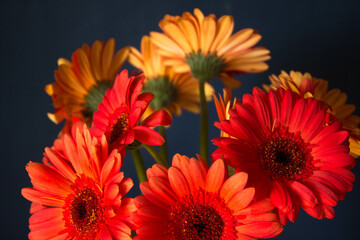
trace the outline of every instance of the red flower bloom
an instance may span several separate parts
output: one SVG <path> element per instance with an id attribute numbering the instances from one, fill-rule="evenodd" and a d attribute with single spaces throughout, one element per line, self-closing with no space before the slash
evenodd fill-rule
<path id="1" fill-rule="evenodd" d="M 99 143 L 96 138 L 91 137 L 88 129 L 79 123 L 73 126 L 72 135 L 65 134 L 60 140 L 56 140 L 54 148 L 45 148 L 44 159 L 44 164 L 31 162 L 26 167 L 34 187 L 22 189 L 22 195 L 27 199 L 33 202 L 31 209 L 31 216 L 29 222 L 30 233 L 28 238 L 38 240 L 47 239 L 130 239 L 131 231 L 133 224 L 130 218 L 131 213 L 136 209 L 132 199 L 124 197 L 133 185 L 132 179 L 124 177 L 120 169 L 122 165 L 122 158 L 116 149 L 108 154 L 108 146 L 104 136 Z"/>
<path id="2" fill-rule="evenodd" d="M 144 75 L 139 75 L 133 76 L 129 78 L 127 70 L 123 70 L 116 78 L 113 88 L 108 90 L 105 95 L 102 102 L 98 106 L 98 111 L 95 112 L 93 118 L 93 125 L 91 130 L 94 135 L 99 137 L 104 133 L 112 149 L 131 144 L 136 140 L 136 141 L 150 145 L 161 145 L 165 142 L 160 134 L 154 130 L 149 128 L 161 125 L 170 125 L 172 121 L 171 118 L 167 112 L 162 110 L 156 111 L 145 119 L 139 124 L 140 119 L 154 97 L 152 93 L 145 92 L 140 94 L 143 87 Z"/>
<path id="3" fill-rule="evenodd" d="M 345 193 L 352 190 L 354 178 L 354 174 L 349 170 L 355 165 L 355 161 L 349 152 L 348 132 L 344 130 L 339 122 L 335 122 L 330 125 L 326 123 L 327 116 L 326 111 L 318 101 L 312 98 L 308 99 L 300 98 L 298 94 L 280 89 L 276 91 L 270 90 L 269 94 L 259 89 L 254 89 L 253 95 L 244 95 L 242 103 L 236 105 L 236 109 L 229 110 L 230 119 L 214 123 L 218 128 L 230 135 L 230 137 L 216 138 L 214 144 L 221 147 L 211 155 L 215 159 L 222 155 L 227 163 L 238 171 L 246 171 L 249 175 L 249 185 L 255 187 L 257 199 L 264 197 L 270 197 L 271 201 L 277 208 L 278 213 L 283 224 L 287 223 L 289 219 L 294 222 L 297 218 L 300 206 L 310 215 L 318 219 L 335 217 L 333 208 L 339 200 L 344 199 Z"/>
<path id="4" fill-rule="evenodd" d="M 157 164 L 147 170 L 148 182 L 141 182 L 140 187 L 143 195 L 135 198 L 135 203 L 138 209 L 133 215 L 134 221 L 138 224 L 137 235 L 134 239 L 182 240 L 191 239 L 237 239 L 250 240 L 254 238 L 267 238 L 279 235 L 283 229 L 275 214 L 269 212 L 274 208 L 270 201 L 252 202 L 255 193 L 254 188 L 244 188 L 247 181 L 247 174 L 243 172 L 234 175 L 228 178 L 227 168 L 222 160 L 216 160 L 209 170 L 203 159 L 198 160 L 177 154 L 173 159 L 173 165 L 168 169 Z"/>

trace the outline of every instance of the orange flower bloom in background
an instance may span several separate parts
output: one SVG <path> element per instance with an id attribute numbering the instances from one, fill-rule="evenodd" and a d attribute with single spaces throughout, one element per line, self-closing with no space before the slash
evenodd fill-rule
<path id="1" fill-rule="evenodd" d="M 140 119 L 154 97 L 152 93 L 147 92 L 141 93 L 143 86 L 144 77 L 142 74 L 134 76 L 128 77 L 128 71 L 125 69 L 117 76 L 113 88 L 108 90 L 93 117 L 93 125 L 91 129 L 92 134 L 98 137 L 105 135 L 111 149 L 116 148 L 120 149 L 126 145 L 138 142 L 150 145 L 160 145 L 164 143 L 163 137 L 157 132 L 149 127 L 163 126 L 170 125 L 173 121 L 166 111 L 160 110 L 153 113 L 140 123 Z"/>
<path id="2" fill-rule="evenodd" d="M 173 66 L 175 73 L 190 73 L 199 80 L 209 81 L 218 76 L 227 87 L 234 88 L 241 86 L 241 82 L 232 76 L 235 73 L 257 73 L 267 70 L 269 66 L 263 62 L 270 59 L 269 52 L 266 48 L 253 46 L 260 41 L 261 37 L 254 29 L 244 29 L 232 35 L 234 25 L 234 21 L 232 16 L 225 15 L 218 19 L 213 13 L 205 17 L 199 9 L 194 9 L 194 14 L 186 12 L 181 16 L 173 16 L 167 15 L 160 21 L 159 25 L 163 33 L 153 32 L 150 33 L 151 39 L 159 49 L 159 53 L 166 59 L 162 62 L 168 66 Z"/>
<path id="3" fill-rule="evenodd" d="M 279 76 L 273 75 L 270 76 L 271 85 L 262 85 L 267 90 L 280 88 L 289 89 L 297 93 L 302 97 L 312 97 L 324 103 L 328 107 L 328 111 L 334 116 L 337 121 L 340 121 L 345 129 L 349 130 L 350 134 L 350 152 L 357 158 L 360 154 L 360 145 L 359 130 L 358 126 L 360 122 L 360 117 L 353 114 L 356 108 L 354 104 L 346 104 L 347 95 L 338 89 L 334 89 L 328 90 L 328 81 L 312 77 L 309 73 L 303 74 L 299 72 L 291 71 L 289 75 L 283 70 Z"/>
<path id="4" fill-rule="evenodd" d="M 243 172 L 237 173 L 229 178 L 224 162 L 220 160 L 215 161 L 209 170 L 203 159 L 190 158 L 176 154 L 173 159 L 172 167 L 168 169 L 157 164 L 147 170 L 148 181 L 139 184 L 143 195 L 135 198 L 135 203 L 138 208 L 132 217 L 139 227 L 136 231 L 137 235 L 134 239 L 157 239 L 165 240 L 172 239 L 176 240 L 189 239 L 215 239 L 220 240 L 264 238 L 274 237 L 280 234 L 283 229 L 275 214 L 270 212 L 274 206 L 267 200 L 253 203 L 254 188 L 245 187 L 247 180 L 247 174 Z"/>
<path id="5" fill-rule="evenodd" d="M 131 231 L 133 224 L 130 218 L 131 213 L 136 209 L 132 199 L 125 196 L 133 185 L 132 179 L 124 177 L 124 173 L 119 171 L 122 165 L 122 158 L 116 149 L 109 154 L 106 140 L 104 135 L 99 142 L 92 136 L 85 125 L 79 123 L 74 125 L 71 131 L 72 135 L 64 134 L 61 139 L 56 140 L 54 148 L 45 148 L 44 159 L 45 164 L 30 162 L 26 167 L 34 187 L 22 189 L 22 195 L 28 200 L 33 202 L 31 209 L 31 216 L 29 222 L 30 233 L 28 238 L 38 240 L 47 239 L 130 239 Z"/>
<path id="6" fill-rule="evenodd" d="M 53 122 L 58 123 L 65 119 L 71 124 L 71 118 L 74 117 L 90 125 L 93 113 L 97 110 L 97 106 L 101 101 L 107 89 L 111 88 L 114 82 L 116 74 L 118 73 L 124 62 L 127 59 L 129 50 L 125 47 L 114 54 L 115 43 L 114 39 L 110 39 L 106 44 L 100 41 L 95 41 L 91 48 L 86 43 L 72 54 L 71 62 L 63 58 L 58 59 L 58 68 L 55 72 L 55 82 L 47 85 L 44 90 L 52 97 L 55 110 L 54 114 L 47 114 Z"/>
<path id="7" fill-rule="evenodd" d="M 304 99 L 290 90 L 286 91 L 280 88 L 276 91 L 272 90 L 268 93 L 255 87 L 252 95 L 248 94 L 243 96 L 242 103 L 237 103 L 235 110 L 229 110 L 230 119 L 214 123 L 219 128 L 231 137 L 220 137 L 213 140 L 215 145 L 219 147 L 212 155 L 213 159 L 223 156 L 226 163 L 235 168 L 236 172 L 243 171 L 249 173 L 249 185 L 256 188 L 256 200 L 265 197 L 269 197 L 276 208 L 282 223 L 286 224 L 288 220 L 295 221 L 298 215 L 300 206 L 310 215 L 315 218 L 333 218 L 335 213 L 333 207 L 337 205 L 338 200 L 343 200 L 346 192 L 352 191 L 355 175 L 350 171 L 356 162 L 349 152 L 348 132 L 343 129 L 340 122 L 336 121 L 330 124 L 326 124 L 327 118 L 326 108 L 318 101 L 313 98 Z"/>
<path id="8" fill-rule="evenodd" d="M 235 109 L 236 103 L 238 103 L 238 99 L 234 98 L 233 100 L 232 97 L 232 92 L 231 88 L 229 89 L 223 89 L 223 98 L 219 93 L 219 98 L 216 97 L 215 92 L 213 95 L 215 105 L 218 116 L 220 121 L 223 120 L 227 120 L 230 118 L 229 111 L 231 109 Z M 221 138 L 222 137 L 227 137 L 230 136 L 226 133 L 222 131 L 220 133 Z"/>
<path id="9" fill-rule="evenodd" d="M 199 82 L 189 74 L 175 74 L 171 68 L 164 65 L 156 47 L 151 42 L 149 36 L 143 36 L 141 43 L 141 53 L 136 49 L 132 47 L 130 48 L 129 59 L 128 61 L 137 68 L 142 70 L 145 76 L 143 92 L 150 92 L 154 94 L 154 98 L 145 114 L 147 116 L 156 110 L 164 109 L 169 113 L 179 115 L 181 114 L 182 109 L 184 109 L 194 113 L 199 113 L 200 109 L 199 107 L 200 97 L 198 83 Z M 214 91 L 210 84 L 205 84 L 205 93 L 208 101 L 211 101 L 211 96 Z"/>

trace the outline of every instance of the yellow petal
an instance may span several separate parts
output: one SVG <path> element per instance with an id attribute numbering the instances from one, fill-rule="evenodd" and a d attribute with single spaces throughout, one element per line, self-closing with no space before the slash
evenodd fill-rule
<path id="1" fill-rule="evenodd" d="M 106 78 L 107 76 L 108 71 L 113 57 L 115 45 L 115 40 L 112 38 L 108 40 L 108 41 L 105 45 L 102 55 L 102 66 L 103 78 Z M 103 80 L 102 78 L 101 80 Z"/>
<path id="2" fill-rule="evenodd" d="M 106 78 L 113 81 L 114 79 L 115 81 L 115 75 L 119 73 L 120 69 L 128 58 L 130 49 L 128 48 L 130 47 L 125 47 L 121 49 L 115 54 L 115 55 L 108 70 L 108 71 Z"/>
<path id="3" fill-rule="evenodd" d="M 44 90 L 45 90 L 46 93 L 50 96 L 52 96 L 54 93 L 53 86 L 53 82 L 52 84 L 48 84 L 46 85 Z"/>
<path id="4" fill-rule="evenodd" d="M 64 58 L 59 58 L 57 62 L 58 64 L 58 66 L 63 65 L 67 65 L 71 67 L 72 65 L 70 61 Z"/>
<path id="5" fill-rule="evenodd" d="M 234 48 L 245 41 L 246 40 L 250 38 L 254 32 L 254 30 L 249 28 L 248 29 L 244 29 L 239 31 L 230 37 L 224 44 L 223 48 L 222 48 L 218 51 L 218 55 L 220 56 L 227 52 L 227 51 L 232 49 Z"/>
<path id="6" fill-rule="evenodd" d="M 177 25 L 171 22 L 169 22 L 163 26 L 163 30 L 172 40 L 176 42 L 181 49 L 185 52 L 185 54 L 191 53 L 192 51 L 191 47 L 188 41 Z"/>
<path id="7" fill-rule="evenodd" d="M 201 47 L 201 49 L 202 51 L 205 56 L 208 54 L 210 47 L 213 42 L 216 32 L 216 17 L 212 15 L 208 16 L 203 20 L 202 30 Z"/>
<path id="8" fill-rule="evenodd" d="M 79 68 L 81 76 L 79 79 L 84 87 L 84 88 L 88 89 L 92 86 L 96 84 L 96 81 L 93 75 L 91 67 L 88 56 L 85 53 L 82 49 L 79 49 L 78 54 L 78 60 Z"/>
<path id="9" fill-rule="evenodd" d="M 219 75 L 219 77 L 226 87 L 231 88 L 237 88 L 241 86 L 242 84 L 242 82 L 240 80 L 236 79 L 230 75 L 223 73 Z"/>
<path id="10" fill-rule="evenodd" d="M 266 63 L 262 62 L 257 62 L 255 63 L 250 63 L 238 65 L 239 64 L 232 64 L 226 65 L 225 71 L 235 71 L 253 73 L 258 73 L 264 71 L 268 69 L 268 65 Z"/>
<path id="11" fill-rule="evenodd" d="M 97 40 L 93 43 L 91 53 L 91 57 L 90 59 L 93 70 L 93 71 L 95 78 L 99 80 L 103 75 L 101 67 L 101 54 L 103 47 L 103 43 Z"/>
<path id="12" fill-rule="evenodd" d="M 157 32 L 151 32 L 150 34 L 152 42 L 160 48 L 163 49 L 168 52 L 174 54 L 172 55 L 178 56 L 185 57 L 185 54 L 183 50 L 171 39 L 165 35 Z"/>
<path id="13" fill-rule="evenodd" d="M 218 49 L 222 48 L 224 43 L 228 40 L 231 35 L 233 31 L 234 25 L 234 21 L 232 16 L 230 16 L 226 15 L 222 17 L 217 21 L 216 34 L 215 38 L 211 46 L 210 51 L 212 54 L 218 50 Z"/>
<path id="14" fill-rule="evenodd" d="M 196 28 L 193 23 L 189 20 L 184 19 L 180 19 L 178 23 L 181 30 L 184 34 L 188 40 L 190 44 L 192 51 L 197 52 L 198 52 L 199 49 L 198 34 L 196 30 Z"/>
<path id="15" fill-rule="evenodd" d="M 130 50 L 128 58 L 128 62 L 136 68 L 143 70 L 144 67 L 141 53 L 136 49 L 134 47 L 130 47 Z"/>

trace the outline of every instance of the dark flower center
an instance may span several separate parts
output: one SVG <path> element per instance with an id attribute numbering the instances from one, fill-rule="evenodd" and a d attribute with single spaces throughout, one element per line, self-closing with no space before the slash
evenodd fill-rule
<path id="1" fill-rule="evenodd" d="M 291 180 L 295 180 L 299 178 L 312 172 L 311 163 L 311 158 L 310 151 L 299 135 L 288 133 L 286 137 L 280 137 L 275 134 L 265 139 L 265 140 L 259 147 L 258 153 L 258 157 L 262 164 L 262 166 L 267 175 L 274 179 L 280 180 L 281 179 Z"/>
<path id="2" fill-rule="evenodd" d="M 85 109 L 83 110 L 83 114 L 86 119 L 91 123 L 93 115 L 94 112 L 98 110 L 98 106 L 102 101 L 103 97 L 104 97 L 107 90 L 112 87 L 112 83 L 108 81 L 99 81 L 98 83 L 89 89 L 88 94 L 84 97 L 86 102 L 84 104 Z"/>
<path id="3" fill-rule="evenodd" d="M 158 77 L 153 79 L 149 79 L 144 85 L 143 92 L 149 92 L 154 94 L 154 98 L 150 104 L 150 105 L 153 109 L 158 110 L 165 108 L 178 99 L 178 90 L 176 86 L 166 77 Z"/>
<path id="4" fill-rule="evenodd" d="M 222 237 L 229 237 L 231 240 L 233 236 L 235 225 L 233 214 L 226 206 L 224 202 L 216 194 L 212 194 L 202 191 L 197 194 L 185 197 L 174 205 L 170 214 L 170 219 L 169 228 L 170 234 L 174 240 L 215 240 L 222 239 Z"/>
<path id="5" fill-rule="evenodd" d="M 186 56 L 186 60 L 189 66 L 190 66 L 191 72 L 194 77 L 200 81 L 209 81 L 220 75 L 220 74 L 223 70 L 225 67 L 224 60 L 218 57 L 216 53 L 215 53 L 211 55 L 210 53 L 205 56 L 201 51 L 197 53 L 194 52 Z"/>
<path id="6" fill-rule="evenodd" d="M 178 239 L 188 240 L 203 239 L 213 239 L 213 240 L 221 238 L 224 226 L 224 223 L 221 217 L 214 208 L 205 205 L 199 204 L 195 204 L 186 208 L 173 212 L 171 217 L 177 221 L 179 225 L 177 230 L 178 232 L 178 236 L 182 237 Z"/>
<path id="7" fill-rule="evenodd" d="M 108 141 L 110 145 L 114 143 L 118 139 L 120 135 L 124 134 L 129 128 L 129 115 L 125 112 L 121 112 L 119 116 L 115 121 L 111 128 L 110 137 L 109 135 Z"/>
<path id="8" fill-rule="evenodd" d="M 99 191 L 92 186 L 88 186 L 79 190 L 74 194 L 72 194 L 67 197 L 64 212 L 65 224 L 68 228 L 70 235 L 79 239 L 91 239 L 96 236 L 100 229 L 104 221 L 104 209 L 102 205 L 101 195 Z"/>

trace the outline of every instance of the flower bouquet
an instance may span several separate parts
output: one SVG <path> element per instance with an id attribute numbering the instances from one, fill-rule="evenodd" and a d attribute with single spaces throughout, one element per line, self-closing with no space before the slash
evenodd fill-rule
<path id="1" fill-rule="evenodd" d="M 55 123 L 66 122 L 52 146 L 46 148 L 42 162 L 31 162 L 26 166 L 33 188 L 22 188 L 22 195 L 32 203 L 29 223 L 29 239 L 180 239 L 237 239 L 246 240 L 277 237 L 289 221 L 296 222 L 300 208 L 315 219 L 332 218 L 336 215 L 333 208 L 352 189 L 355 176 L 351 171 L 360 153 L 359 125 L 360 117 L 353 114 L 355 106 L 346 103 L 346 94 L 337 89 L 328 89 L 328 81 L 295 71 L 271 75 L 269 84 L 254 88 L 252 93 L 232 97 L 232 89 L 241 87 L 241 81 L 235 78 L 238 74 L 257 73 L 267 70 L 270 51 L 257 45 L 262 36 L 254 29 L 244 29 L 233 33 L 234 21 L 232 16 L 217 17 L 212 14 L 205 16 L 198 8 L 191 13 L 187 11 L 180 16 L 166 15 L 159 23 L 162 32 L 152 32 L 142 38 L 140 50 L 127 46 L 115 52 L 115 42 L 113 38 L 106 42 L 96 41 L 90 46 L 86 43 L 72 54 L 71 60 L 59 58 L 54 82 L 45 87 L 46 93 L 51 96 L 55 110 L 47 115 Z M 174 128 L 171 118 L 180 118 L 182 110 L 200 114 L 200 150 L 192 156 L 180 155 L 168 156 L 166 134 L 167 128 Z M 124 156 L 131 154 L 138 176 L 129 176 L 120 169 L 131 162 L 124 162 Z M 214 123 L 208 123 L 208 101 L 213 99 L 219 119 Z M 132 179 L 138 177 L 142 195 L 131 198 L 126 195 L 134 185 Z M 146 170 L 140 148 L 146 149 L 154 160 L 154 165 Z M 219 77 L 226 87 L 221 94 L 216 93 L 210 81 Z M 208 126 L 215 125 L 220 131 L 219 136 L 209 141 Z M 131 73 L 121 67 L 127 61 L 137 69 Z M 208 144 L 214 144 L 218 148 L 209 155 Z"/>

